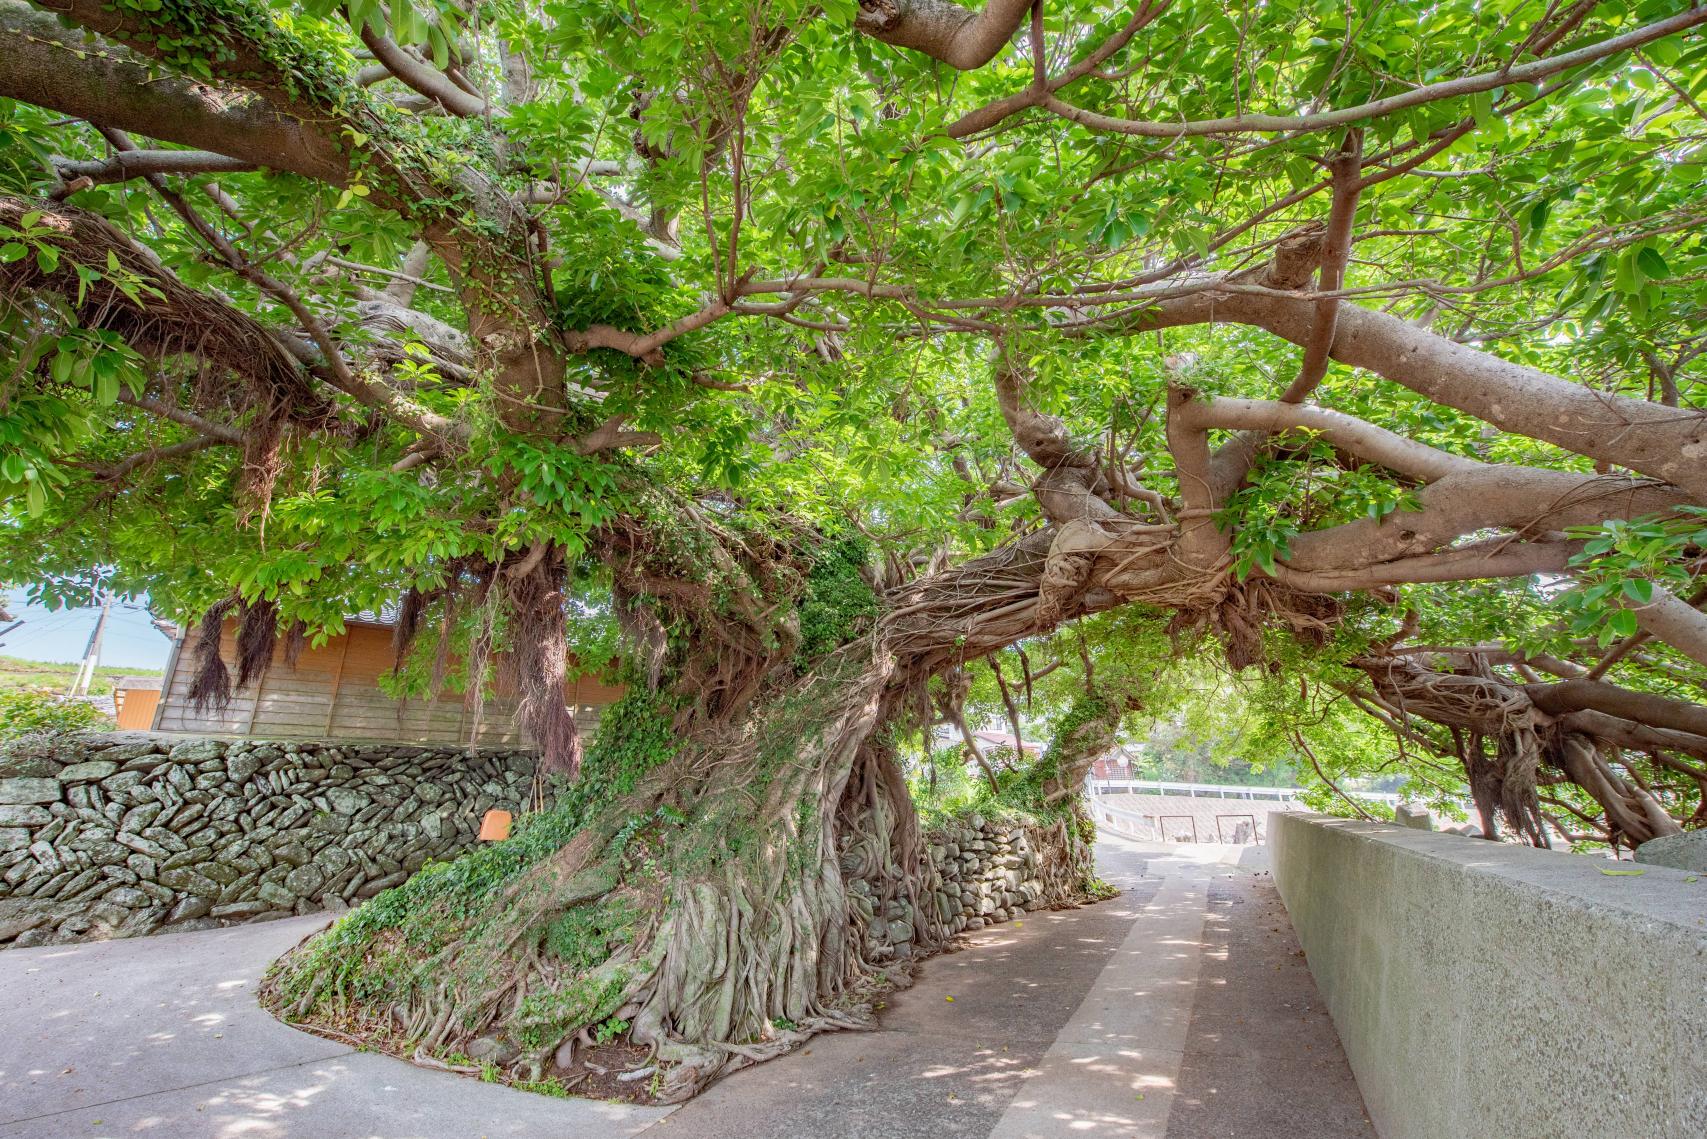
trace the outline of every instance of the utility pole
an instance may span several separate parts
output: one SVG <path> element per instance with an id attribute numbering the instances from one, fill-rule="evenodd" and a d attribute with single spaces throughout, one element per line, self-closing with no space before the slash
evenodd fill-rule
<path id="1" fill-rule="evenodd" d="M 101 590 L 101 609 L 95 626 L 91 633 L 84 657 L 67 696 L 86 696 L 97 666 L 105 627 L 113 601 L 113 593 L 109 590 Z"/>

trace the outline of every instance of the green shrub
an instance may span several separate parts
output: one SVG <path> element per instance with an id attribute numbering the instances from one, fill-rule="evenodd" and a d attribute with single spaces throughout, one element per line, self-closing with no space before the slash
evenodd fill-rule
<path id="1" fill-rule="evenodd" d="M 112 730 L 112 721 L 96 707 L 86 702 L 65 699 L 46 690 L 33 689 L 0 692 L 0 740 L 9 740 L 36 733 L 56 734 L 86 730 Z"/>

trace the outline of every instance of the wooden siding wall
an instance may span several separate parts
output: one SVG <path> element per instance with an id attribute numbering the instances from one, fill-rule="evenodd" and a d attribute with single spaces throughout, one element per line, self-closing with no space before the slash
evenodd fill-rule
<path id="1" fill-rule="evenodd" d="M 378 679 L 393 666 L 392 635 L 389 627 L 349 624 L 345 635 L 320 648 L 305 647 L 293 668 L 282 659 L 282 644 L 265 676 L 257 684 L 235 689 L 226 708 L 197 711 L 186 698 L 194 673 L 196 634 L 193 630 L 178 648 L 153 728 L 158 731 L 260 738 L 321 738 L 480 746 L 526 744 L 527 736 L 515 719 L 516 696 L 500 692 L 488 698 L 481 712 L 478 738 L 471 741 L 474 715 L 459 693 L 447 692 L 435 699 L 396 700 L 381 689 Z M 584 735 L 596 733 L 599 712 L 621 695 L 621 689 L 605 685 L 588 676 L 577 676 L 565 685 L 565 696 Z M 221 654 L 235 676 L 235 629 L 229 623 L 221 636 Z"/>

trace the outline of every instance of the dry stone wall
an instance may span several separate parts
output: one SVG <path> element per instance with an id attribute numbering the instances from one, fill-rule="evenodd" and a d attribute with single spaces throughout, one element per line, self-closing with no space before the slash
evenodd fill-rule
<path id="1" fill-rule="evenodd" d="M 430 748 L 404 745 L 241 741 L 120 733 L 13 742 L 0 756 L 0 948 L 194 929 L 346 907 L 401 882 L 429 859 L 448 859 L 475 842 L 481 818 L 489 808 L 521 811 L 533 798 L 535 759 L 527 751 Z"/>
<path id="2" fill-rule="evenodd" d="M 1086 883 L 1094 876 L 1089 847 L 1075 836 L 1065 823 L 1045 827 L 993 821 L 976 814 L 932 831 L 926 837 L 928 902 L 942 930 L 949 936 L 1004 922 L 1031 912 L 1084 900 Z M 918 953 L 920 919 L 909 902 L 886 888 L 889 877 L 864 864 L 861 850 L 843 853 L 852 910 L 865 927 L 867 958 L 874 961 L 907 960 Z"/>

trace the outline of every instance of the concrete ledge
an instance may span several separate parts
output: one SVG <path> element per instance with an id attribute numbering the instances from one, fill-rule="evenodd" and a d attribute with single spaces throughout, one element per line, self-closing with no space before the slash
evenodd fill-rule
<path id="1" fill-rule="evenodd" d="M 1305 815 L 1276 815 L 1272 824 L 1274 875 L 1382 1139 L 1436 1139 L 1447 1134 L 1628 1139 L 1707 1135 L 1707 878 L 1649 865 L 1641 876 L 1604 876 L 1601 860 L 1380 824 Z"/>

